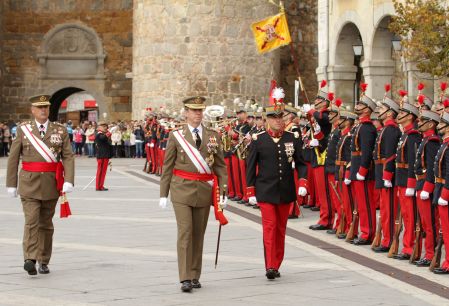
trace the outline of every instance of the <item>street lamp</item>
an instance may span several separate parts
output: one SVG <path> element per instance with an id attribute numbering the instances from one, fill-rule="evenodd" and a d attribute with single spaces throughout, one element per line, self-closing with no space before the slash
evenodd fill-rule
<path id="1" fill-rule="evenodd" d="M 393 50 L 396 52 L 400 52 L 402 50 L 401 39 L 397 37 L 393 37 L 392 41 L 390 42 L 392 42 Z"/>
<path id="2" fill-rule="evenodd" d="M 356 44 L 354 44 L 353 47 L 353 51 L 355 56 L 358 57 L 364 56 L 363 55 L 363 45 L 360 43 Z"/>
<path id="3" fill-rule="evenodd" d="M 360 96 L 360 85 L 363 73 L 363 69 L 360 66 L 361 58 L 363 55 L 363 45 L 359 39 L 352 47 L 353 47 L 354 57 L 354 64 L 357 68 L 356 76 L 354 86 L 354 103 L 356 103 Z"/>

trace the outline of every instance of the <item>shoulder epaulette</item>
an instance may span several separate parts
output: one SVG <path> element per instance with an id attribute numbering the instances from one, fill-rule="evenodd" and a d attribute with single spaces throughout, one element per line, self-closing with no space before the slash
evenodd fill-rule
<path id="1" fill-rule="evenodd" d="M 430 136 L 428 140 L 429 141 L 431 141 L 440 142 L 440 138 L 437 136 Z"/>
<path id="2" fill-rule="evenodd" d="M 257 140 L 258 136 L 263 134 L 267 132 L 265 131 L 263 131 L 252 135 L 252 139 L 255 140 Z"/>
<path id="3" fill-rule="evenodd" d="M 406 134 L 410 135 L 415 134 L 419 134 L 419 131 L 414 129 L 411 130 Z"/>
<path id="4" fill-rule="evenodd" d="M 24 126 L 28 124 L 31 124 L 31 121 L 28 121 L 20 123 L 20 126 Z"/>

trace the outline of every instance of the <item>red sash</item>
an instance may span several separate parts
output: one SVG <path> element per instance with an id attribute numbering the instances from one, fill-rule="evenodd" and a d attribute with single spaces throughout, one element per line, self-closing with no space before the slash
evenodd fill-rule
<path id="1" fill-rule="evenodd" d="M 29 172 L 55 172 L 56 176 L 56 183 L 57 189 L 59 192 L 63 189 L 62 188 L 64 181 L 64 168 L 62 162 L 52 163 L 54 162 L 22 162 L 22 169 Z"/>
<path id="2" fill-rule="evenodd" d="M 225 225 L 229 222 L 224 215 L 222 209 L 218 205 L 220 197 L 219 191 L 218 180 L 217 176 L 213 174 L 189 172 L 177 169 L 174 169 L 173 172 L 174 175 L 182 178 L 188 180 L 203 181 L 205 182 L 213 180 L 213 188 L 212 192 L 214 211 L 216 220 L 218 220 L 221 225 Z"/>

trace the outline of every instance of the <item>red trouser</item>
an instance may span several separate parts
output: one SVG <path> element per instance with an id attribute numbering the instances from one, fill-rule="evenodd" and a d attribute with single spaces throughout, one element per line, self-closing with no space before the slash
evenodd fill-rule
<path id="1" fill-rule="evenodd" d="M 341 182 L 342 188 L 342 194 L 343 208 L 345 215 L 346 223 L 344 232 L 347 233 L 349 230 L 350 226 L 352 222 L 354 207 L 355 205 L 353 193 L 351 186 L 349 186 Z M 358 223 L 354 228 L 354 234 L 357 235 L 358 231 Z"/>
<path id="2" fill-rule="evenodd" d="M 99 190 L 103 189 L 104 187 L 105 178 L 109 161 L 109 159 L 97 159 L 97 164 L 96 183 L 96 189 Z"/>
<path id="3" fill-rule="evenodd" d="M 246 201 L 248 201 L 248 197 L 246 192 L 247 188 L 246 177 L 246 160 L 239 159 L 239 164 L 241 181 L 242 185 L 242 199 Z"/>
<path id="4" fill-rule="evenodd" d="M 380 198 L 381 190 L 375 188 L 374 191 L 374 201 L 376 209 L 380 209 Z"/>
<path id="5" fill-rule="evenodd" d="M 388 248 L 390 247 L 393 239 L 394 230 L 395 226 L 395 222 L 397 215 L 397 206 L 398 202 L 397 191 L 397 187 L 391 188 L 384 188 L 380 189 L 380 213 L 382 232 L 382 240 L 381 245 Z"/>
<path id="6" fill-rule="evenodd" d="M 405 196 L 406 187 L 398 187 L 398 194 L 401 211 L 402 219 L 403 219 L 404 231 L 402 243 L 403 243 L 403 248 L 401 253 L 410 255 L 412 254 L 415 240 L 415 209 L 414 204 L 416 205 L 416 197 L 409 197 Z"/>
<path id="7" fill-rule="evenodd" d="M 320 166 L 316 168 L 312 168 L 313 175 L 313 187 L 315 195 L 315 201 L 314 206 L 319 207 L 321 207 L 321 199 L 319 195 L 320 193 L 319 184 L 321 181 L 321 187 L 323 186 L 324 176 L 324 170 L 320 170 L 320 168 L 324 169 L 324 166 Z"/>
<path id="8" fill-rule="evenodd" d="M 262 218 L 264 251 L 265 257 L 265 265 L 266 269 L 270 269 L 270 268 L 278 270 L 284 258 L 285 240 L 286 227 L 288 219 L 289 208 L 290 204 L 272 204 L 259 202 Z"/>
<path id="9" fill-rule="evenodd" d="M 235 197 L 235 193 L 232 174 L 232 158 L 230 157 L 225 157 L 224 159 L 227 167 L 228 181 L 228 197 L 231 198 Z"/>
<path id="10" fill-rule="evenodd" d="M 334 211 L 332 207 L 332 203 L 329 190 L 328 176 L 324 174 L 324 166 L 320 166 L 315 168 L 314 169 L 314 173 L 315 185 L 317 196 L 321 205 L 320 206 L 320 218 L 317 223 L 330 228 L 333 226 L 334 216 Z"/>
<path id="11" fill-rule="evenodd" d="M 165 153 L 165 149 L 159 149 L 158 159 L 159 159 L 160 172 L 162 173 L 162 169 L 164 164 Z"/>
<path id="12" fill-rule="evenodd" d="M 425 235 L 425 240 L 424 244 L 425 248 L 425 254 L 424 258 L 430 260 L 433 258 L 439 231 L 439 218 L 438 209 L 432 204 L 430 199 L 426 200 L 420 200 L 421 189 L 417 195 L 417 203 L 420 216 L 422 230 L 424 231 Z"/>
<path id="13" fill-rule="evenodd" d="M 246 195 L 246 190 L 242 190 L 241 184 L 240 173 L 239 160 L 235 154 L 233 154 L 232 157 L 232 170 L 234 185 L 235 196 L 239 198 L 243 198 L 243 191 Z"/>
<path id="14" fill-rule="evenodd" d="M 337 216 L 334 229 L 337 229 L 340 223 L 341 219 L 341 213 L 342 203 L 340 203 L 339 197 L 341 200 L 341 193 L 339 189 L 338 185 L 335 181 L 335 175 L 333 174 L 328 173 L 327 176 L 328 184 L 329 184 L 328 188 L 330 195 L 332 210 L 333 219 L 335 219 L 335 213 L 337 213 Z M 336 193 L 336 192 L 338 192 L 338 197 Z"/>
<path id="15" fill-rule="evenodd" d="M 376 209 L 374 201 L 374 181 L 368 180 L 360 181 L 356 180 L 351 183 L 351 188 L 356 201 L 359 215 L 360 233 L 361 233 L 359 238 L 370 241 L 373 240 L 376 230 Z"/>
<path id="16" fill-rule="evenodd" d="M 443 236 L 443 240 L 445 249 L 445 259 L 442 265 L 440 266 L 444 269 L 449 270 L 449 210 L 447 205 L 445 206 L 438 205 L 438 209 L 440 218 L 442 232 Z"/>
<path id="17" fill-rule="evenodd" d="M 149 144 L 145 144 L 145 149 L 147 162 L 151 164 L 150 149 L 151 148 L 147 145 Z"/>
<path id="18" fill-rule="evenodd" d="M 299 216 L 300 214 L 299 204 L 300 205 L 301 205 L 305 197 L 300 197 L 302 196 L 297 195 L 297 199 L 296 201 L 291 203 L 290 206 L 289 212 L 289 216 Z M 296 168 L 294 170 L 295 189 L 297 191 L 299 187 L 299 181 Z"/>
<path id="19" fill-rule="evenodd" d="M 309 205 L 313 206 L 318 205 L 317 202 L 316 192 L 315 191 L 314 172 L 310 162 L 308 162 L 306 163 L 307 167 L 307 178 L 310 183 L 309 182 L 308 194 L 308 198 L 307 202 L 303 201 L 302 205 Z"/>
<path id="20" fill-rule="evenodd" d="M 157 165 L 156 156 L 156 140 L 151 140 L 149 149 L 150 153 L 151 165 L 151 172 L 155 172 L 156 170 Z"/>

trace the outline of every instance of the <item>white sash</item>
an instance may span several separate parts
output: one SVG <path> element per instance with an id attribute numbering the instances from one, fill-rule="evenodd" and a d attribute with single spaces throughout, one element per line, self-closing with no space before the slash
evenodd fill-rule
<path id="1" fill-rule="evenodd" d="M 37 151 L 45 160 L 47 162 L 57 162 L 57 161 L 54 155 L 45 143 L 36 137 L 35 136 L 32 132 L 32 128 L 30 124 L 26 124 L 28 125 L 22 125 L 21 128 L 25 135 L 29 140 L 33 146 Z"/>
<path id="2" fill-rule="evenodd" d="M 184 137 L 179 130 L 173 132 L 174 135 L 177 140 L 199 172 L 202 173 L 211 174 L 212 172 L 210 168 L 207 163 L 201 155 L 199 151 L 189 143 L 188 142 Z"/>

